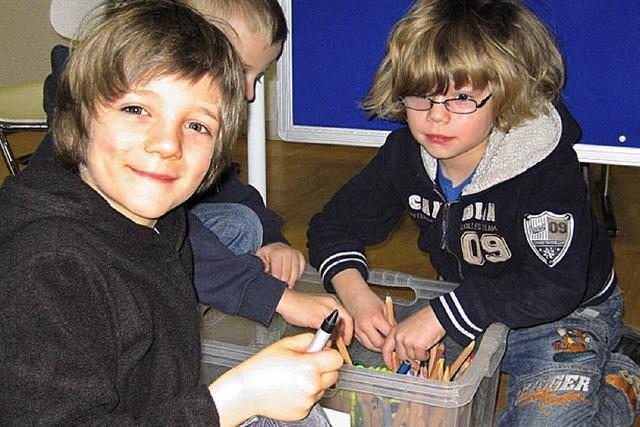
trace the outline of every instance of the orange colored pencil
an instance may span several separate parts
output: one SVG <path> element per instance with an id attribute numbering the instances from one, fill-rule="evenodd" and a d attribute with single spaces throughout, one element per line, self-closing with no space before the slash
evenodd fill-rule
<path id="1" fill-rule="evenodd" d="M 443 377 L 445 366 L 445 360 L 444 353 L 434 365 L 434 368 L 429 378 L 432 379 L 436 380 L 441 381 Z"/>
<path id="2" fill-rule="evenodd" d="M 450 373 L 452 377 L 457 373 L 459 369 L 474 349 L 475 343 L 475 339 L 466 346 L 458 356 L 454 362 L 451 366 Z"/>
<path id="3" fill-rule="evenodd" d="M 473 361 L 475 354 L 473 353 L 470 355 L 469 355 L 458 371 L 456 375 L 456 376 L 460 376 L 468 367 Z"/>
<path id="4" fill-rule="evenodd" d="M 443 342 L 440 342 L 438 345 L 436 350 L 432 368 L 429 372 L 429 378 L 434 378 L 434 375 L 435 371 L 438 367 L 438 365 L 440 361 L 440 359 L 444 357 L 445 350 L 445 346 Z"/>
<path id="5" fill-rule="evenodd" d="M 392 327 L 397 325 L 396 318 L 395 320 L 393 301 L 391 296 L 387 295 L 385 299 L 386 314 L 386 318 L 388 322 Z"/>
<path id="6" fill-rule="evenodd" d="M 353 363 L 348 351 L 346 345 L 342 336 L 341 335 L 337 337 L 336 342 L 336 346 L 339 352 L 343 358 L 345 363 L 350 366 L 353 366 Z"/>
<path id="7" fill-rule="evenodd" d="M 436 345 L 432 346 L 429 352 L 430 357 L 429 357 L 427 373 L 426 372 L 426 377 L 429 378 L 431 373 L 433 369 L 433 367 L 436 361 L 436 356 L 438 345 L 437 343 Z"/>
<path id="8" fill-rule="evenodd" d="M 386 319 L 392 327 L 397 325 L 394 313 L 393 300 L 388 294 L 385 298 L 385 305 Z M 400 367 L 400 362 L 396 352 L 394 351 L 392 354 L 392 364 L 391 368 L 394 373 Z"/>

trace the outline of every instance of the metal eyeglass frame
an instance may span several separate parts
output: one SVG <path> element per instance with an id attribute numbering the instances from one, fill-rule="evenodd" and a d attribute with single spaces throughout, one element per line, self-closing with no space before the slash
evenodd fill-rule
<path id="1" fill-rule="evenodd" d="M 415 111 L 428 111 L 432 109 L 435 104 L 440 104 L 444 106 L 446 110 L 454 114 L 471 114 L 475 112 L 479 109 L 483 107 L 491 97 L 493 95 L 491 93 L 479 102 L 472 99 L 465 100 L 475 104 L 475 110 L 468 112 L 461 112 L 451 111 L 448 106 L 448 102 L 460 100 L 459 98 L 452 98 L 446 99 L 442 101 L 436 101 L 428 97 L 420 97 L 429 100 L 430 104 L 428 108 L 420 109 L 412 108 L 406 105 L 405 101 L 405 97 L 400 97 L 399 99 L 402 104 L 408 109 Z"/>

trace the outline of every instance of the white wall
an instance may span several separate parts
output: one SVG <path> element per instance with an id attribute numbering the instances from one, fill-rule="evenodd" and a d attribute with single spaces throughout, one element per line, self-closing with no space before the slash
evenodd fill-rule
<path id="1" fill-rule="evenodd" d="M 49 74 L 50 66 L 50 50 L 56 44 L 65 42 L 52 28 L 49 22 L 49 0 L 1 0 L 3 5 L 0 14 L 0 51 L 1 55 L 0 66 L 0 87 L 9 85 L 43 79 Z"/>
<path id="2" fill-rule="evenodd" d="M 277 104 L 276 81 L 276 67 L 274 63 L 265 75 L 266 79 L 265 95 L 266 123 L 266 135 L 267 139 L 276 140 L 280 139 L 277 132 Z"/>
<path id="3" fill-rule="evenodd" d="M 50 72 L 50 52 L 52 47 L 57 44 L 66 44 L 65 40 L 54 31 L 49 22 L 49 0 L 0 0 L 2 4 L 0 16 L 0 52 L 2 59 L 0 63 L 0 87 L 9 85 L 37 80 L 44 80 Z M 278 139 L 277 132 L 276 105 L 276 78 L 275 65 L 266 74 L 266 84 L 265 93 L 266 99 L 267 139 Z"/>

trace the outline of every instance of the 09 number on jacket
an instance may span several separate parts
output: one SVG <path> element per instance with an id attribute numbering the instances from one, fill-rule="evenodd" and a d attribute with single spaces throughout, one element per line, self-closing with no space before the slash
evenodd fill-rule
<path id="1" fill-rule="evenodd" d="M 463 257 L 466 262 L 473 265 L 482 265 L 487 261 L 494 263 L 503 262 L 511 258 L 511 252 L 504 238 L 498 235 L 490 233 L 480 235 L 475 231 L 467 231 L 462 234 L 460 240 Z"/>

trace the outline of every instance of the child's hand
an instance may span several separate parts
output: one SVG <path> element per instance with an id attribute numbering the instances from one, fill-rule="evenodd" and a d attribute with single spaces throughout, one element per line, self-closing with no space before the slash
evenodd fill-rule
<path id="1" fill-rule="evenodd" d="M 305 259 L 302 253 L 296 249 L 284 243 L 276 242 L 263 246 L 257 250 L 256 254 L 263 262 L 265 267 L 265 271 L 282 281 L 287 283 L 289 288 L 293 288 L 297 280 L 300 278 L 304 271 L 306 263 Z"/>
<path id="2" fill-rule="evenodd" d="M 355 334 L 357 339 L 367 348 L 373 351 L 381 352 L 385 337 L 391 329 L 391 325 L 387 321 L 384 314 L 384 304 L 380 298 L 371 291 L 368 285 L 357 270 L 351 269 L 347 269 L 337 274 L 332 280 L 334 286 L 344 305 L 353 317 L 355 325 Z"/>
<path id="3" fill-rule="evenodd" d="M 383 349 L 383 358 L 387 366 L 392 366 L 392 352 L 395 350 L 399 359 L 402 360 L 408 359 L 413 360 L 426 360 L 428 357 L 428 350 L 442 339 L 446 333 L 437 319 L 431 307 L 426 307 L 403 321 L 391 330 L 387 336 Z"/>
<path id="4" fill-rule="evenodd" d="M 292 421 L 304 418 L 309 412 L 314 403 L 320 399 L 327 388 L 334 384 L 338 377 L 337 370 L 343 365 L 343 360 L 337 351 L 329 349 L 314 353 L 305 353 L 313 337 L 311 333 L 285 338 L 267 347 L 236 367 L 230 370 L 209 386 L 210 391 L 220 415 L 221 425 L 237 425 L 254 415 L 259 415 L 285 421 Z"/>
<path id="5" fill-rule="evenodd" d="M 342 335 L 347 345 L 350 344 L 353 334 L 353 319 L 345 307 L 340 303 L 336 297 L 330 294 L 318 294 L 304 293 L 289 289 L 285 289 L 284 294 L 275 310 L 289 323 L 298 326 L 311 328 L 315 329 L 319 328 L 325 318 L 335 309 L 339 309 L 339 322 L 336 328 L 335 336 Z"/>

